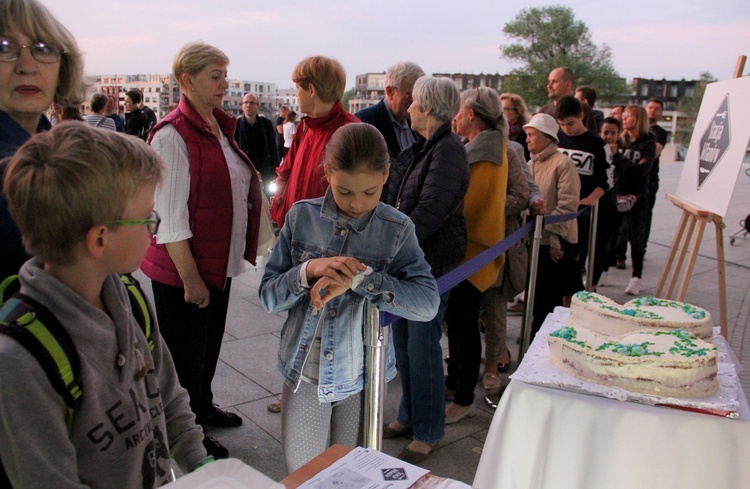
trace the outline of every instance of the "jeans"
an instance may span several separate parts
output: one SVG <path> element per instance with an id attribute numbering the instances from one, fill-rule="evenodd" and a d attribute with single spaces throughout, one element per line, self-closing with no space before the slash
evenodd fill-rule
<path id="1" fill-rule="evenodd" d="M 397 417 L 398 422 L 405 426 L 411 426 L 416 440 L 428 443 L 435 443 L 444 437 L 445 421 L 444 380 L 442 350 L 440 343 L 442 332 L 442 321 L 448 302 L 448 293 L 441 294 L 438 312 L 434 319 L 426 322 L 412 321 L 400 319 L 393 323 L 392 328 L 397 366 L 402 386 L 402 396 Z"/>
<path id="2" fill-rule="evenodd" d="M 213 395 L 211 386 L 217 365 L 224 332 L 232 279 L 228 278 L 224 290 L 210 287 L 210 304 L 204 308 L 184 302 L 184 288 L 170 286 L 153 281 L 154 304 L 162 335 L 171 353 L 180 384 L 187 390 L 190 397 L 190 407 L 200 424 L 203 415 L 213 407 Z"/>

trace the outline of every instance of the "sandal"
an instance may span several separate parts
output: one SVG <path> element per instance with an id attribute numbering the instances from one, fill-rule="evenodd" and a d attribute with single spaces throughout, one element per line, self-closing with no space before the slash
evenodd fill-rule
<path id="1" fill-rule="evenodd" d="M 510 350 L 508 350 L 508 362 L 506 363 L 498 363 L 497 366 L 497 372 L 500 373 L 504 373 L 508 371 L 512 362 L 512 359 Z"/>
<path id="2" fill-rule="evenodd" d="M 282 408 L 282 403 L 280 398 L 275 398 L 277 399 L 273 402 L 267 405 L 267 410 L 272 413 L 280 413 Z"/>

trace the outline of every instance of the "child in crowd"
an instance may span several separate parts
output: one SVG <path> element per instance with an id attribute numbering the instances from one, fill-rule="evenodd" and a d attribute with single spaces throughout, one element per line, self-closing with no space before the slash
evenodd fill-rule
<path id="1" fill-rule="evenodd" d="M 190 409 L 187 392 L 179 385 L 171 358 L 151 314 L 153 351 L 135 318 L 127 291 L 117 275 L 137 270 L 160 220 L 153 210 L 155 189 L 162 177 L 163 166 L 157 154 L 141 141 L 110 131 L 102 131 L 82 123 L 59 123 L 52 131 L 35 136 L 19 149 L 8 166 L 4 187 L 12 217 L 20 229 L 26 250 L 34 256 L 20 269 L 21 292 L 48 309 L 68 332 L 80 360 L 81 403 L 69 413 L 62 395 L 57 392 L 37 359 L 12 337 L 0 334 L 0 460 L 13 487 L 159 487 L 170 480 L 170 456 L 185 473 L 211 460 L 202 444 L 203 435 Z"/>
<path id="2" fill-rule="evenodd" d="M 294 471 L 333 444 L 361 445 L 362 433 L 365 348 L 363 331 L 366 300 L 380 309 L 415 321 L 428 321 L 436 315 L 440 300 L 436 283 L 418 243 L 413 223 L 402 213 L 379 201 L 389 173 L 389 157 L 385 140 L 372 125 L 357 123 L 343 126 L 334 133 L 327 147 L 324 162 L 325 175 L 330 185 L 324 197 L 298 202 L 291 208 L 264 273 L 260 288 L 261 305 L 269 312 L 290 311 L 282 330 L 279 354 L 279 369 L 284 377 L 282 421 L 283 444 L 288 470 Z M 386 378 L 395 377 L 394 354 L 389 342 Z"/>

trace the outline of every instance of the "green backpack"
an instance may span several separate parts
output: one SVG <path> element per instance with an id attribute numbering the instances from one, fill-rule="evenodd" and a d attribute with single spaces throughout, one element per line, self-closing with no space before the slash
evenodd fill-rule
<path id="1" fill-rule="evenodd" d="M 2 304 L 0 311 L 0 332 L 14 338 L 34 356 L 44 370 L 53 387 L 63 398 L 68 408 L 67 425 L 71 426 L 74 409 L 80 406 L 84 392 L 80 382 L 80 360 L 72 339 L 56 317 L 45 307 L 24 294 L 16 293 L 5 301 L 5 290 L 17 280 L 17 275 L 8 278 L 0 284 L 0 297 Z M 150 350 L 154 350 L 152 319 L 146 298 L 137 280 L 128 274 L 119 276 L 127 289 L 133 313 L 147 340 Z"/>

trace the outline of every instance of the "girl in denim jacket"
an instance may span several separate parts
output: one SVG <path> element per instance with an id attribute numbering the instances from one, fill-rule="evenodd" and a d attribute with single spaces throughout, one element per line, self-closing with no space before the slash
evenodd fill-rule
<path id="1" fill-rule="evenodd" d="M 402 213 L 379 201 L 389 170 L 389 157 L 384 139 L 374 127 L 367 124 L 349 124 L 337 130 L 328 145 L 324 162 L 325 174 L 330 186 L 324 197 L 297 202 L 287 215 L 277 243 L 266 267 L 260 288 L 261 303 L 267 312 L 290 311 L 281 332 L 278 367 L 285 381 L 282 396 L 282 429 L 284 452 L 289 472 L 294 471 L 333 444 L 361 445 L 362 435 L 365 347 L 363 330 L 365 301 L 370 301 L 379 309 L 413 320 L 428 321 L 437 313 L 439 298 L 437 286 L 418 243 L 412 222 Z M 389 342 L 386 378 L 390 380 L 396 375 L 392 346 Z"/>

